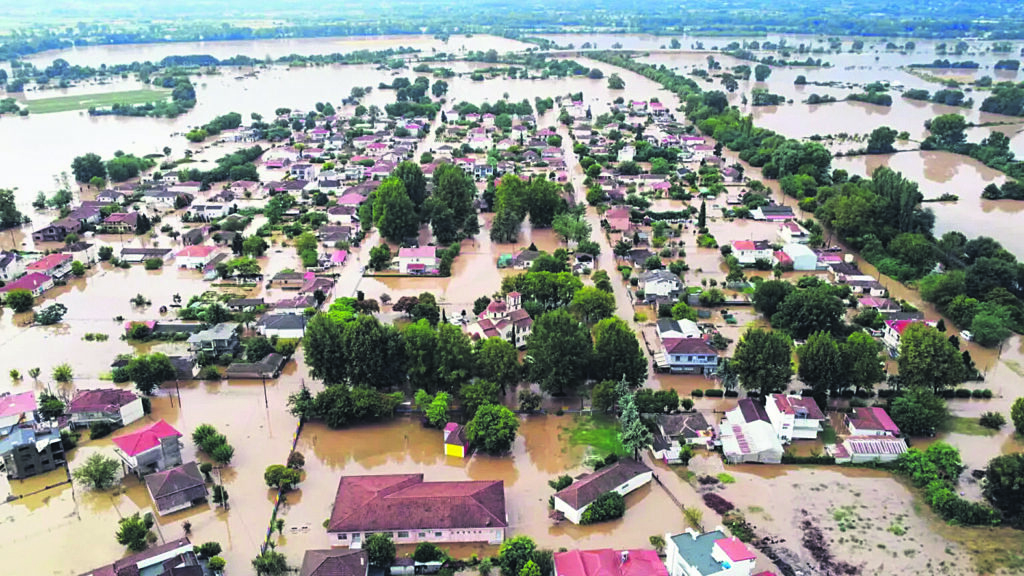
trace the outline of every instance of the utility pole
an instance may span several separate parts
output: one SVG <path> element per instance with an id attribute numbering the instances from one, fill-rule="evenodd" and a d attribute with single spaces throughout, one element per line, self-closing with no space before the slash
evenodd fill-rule
<path id="1" fill-rule="evenodd" d="M 265 399 L 265 407 L 269 408 L 269 404 L 266 387 L 266 374 L 261 372 L 261 377 L 263 386 L 263 390 Z"/>

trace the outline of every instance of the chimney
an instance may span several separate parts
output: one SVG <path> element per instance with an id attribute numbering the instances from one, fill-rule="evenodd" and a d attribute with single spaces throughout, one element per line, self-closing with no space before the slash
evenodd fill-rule
<path id="1" fill-rule="evenodd" d="M 629 558 L 629 551 L 627 550 L 622 550 L 621 553 L 621 563 L 624 564 Z"/>

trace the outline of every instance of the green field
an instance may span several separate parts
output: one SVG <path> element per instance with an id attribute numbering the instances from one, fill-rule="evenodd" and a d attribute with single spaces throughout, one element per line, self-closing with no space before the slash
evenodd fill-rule
<path id="1" fill-rule="evenodd" d="M 571 427 L 567 428 L 569 445 L 574 446 L 588 446 L 602 457 L 612 453 L 622 456 L 628 455 L 619 438 L 619 428 L 617 420 L 608 417 L 595 417 L 575 416 Z"/>
<path id="2" fill-rule="evenodd" d="M 135 105 L 166 100 L 170 95 L 170 91 L 162 90 L 141 89 L 137 90 L 59 97 L 30 100 L 26 101 L 25 105 L 31 114 L 40 114 L 80 110 L 84 110 L 94 107 L 100 108 L 109 107 L 115 104 L 124 104 Z"/>

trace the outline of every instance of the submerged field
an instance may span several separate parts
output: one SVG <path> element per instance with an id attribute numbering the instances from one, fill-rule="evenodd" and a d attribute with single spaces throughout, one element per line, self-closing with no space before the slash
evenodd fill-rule
<path id="1" fill-rule="evenodd" d="M 116 104 L 129 105 L 144 104 L 166 100 L 170 96 L 170 92 L 165 90 L 140 89 L 136 90 L 69 96 L 63 96 L 30 100 L 26 102 L 26 106 L 31 114 L 43 114 L 112 106 Z"/>

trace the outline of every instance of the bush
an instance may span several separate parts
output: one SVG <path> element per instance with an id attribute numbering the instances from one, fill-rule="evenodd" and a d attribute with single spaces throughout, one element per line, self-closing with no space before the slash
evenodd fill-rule
<path id="1" fill-rule="evenodd" d="M 688 411 L 692 409 L 694 405 L 694 401 L 690 398 L 684 398 L 680 400 L 681 410 Z"/>
<path id="2" fill-rule="evenodd" d="M 580 525 L 586 525 L 620 518 L 624 514 L 625 508 L 624 499 L 622 495 L 617 492 L 609 491 L 598 497 L 594 502 L 590 504 L 581 516 Z"/>
<path id="3" fill-rule="evenodd" d="M 989 411 L 991 412 L 984 412 L 979 419 L 979 424 L 984 427 L 997 430 L 1006 424 L 1006 419 L 1001 413 Z"/>
<path id="4" fill-rule="evenodd" d="M 709 389 L 704 392 L 704 396 L 711 398 L 720 398 L 724 397 L 725 391 L 720 389 Z"/>
<path id="5" fill-rule="evenodd" d="M 696 389 L 692 391 L 691 392 L 691 396 L 697 398 L 702 398 L 704 395 L 704 391 L 700 389 Z"/>
<path id="6" fill-rule="evenodd" d="M 962 388 L 955 390 L 955 394 L 956 398 L 970 398 L 972 394 L 971 395 L 971 390 Z"/>
<path id="7" fill-rule="evenodd" d="M 738 398 L 740 393 L 736 390 L 727 390 L 723 395 L 727 398 Z"/>
<path id="8" fill-rule="evenodd" d="M 108 435 L 113 431 L 114 427 L 110 424 L 106 422 L 95 422 L 90 425 L 90 439 L 97 439 L 102 438 Z"/>
<path id="9" fill-rule="evenodd" d="M 800 456 L 784 453 L 781 460 L 783 464 L 800 464 L 823 465 L 835 465 L 835 458 L 831 456 L 820 455 Z"/>
<path id="10" fill-rule="evenodd" d="M 706 505 L 720 515 L 727 513 L 735 508 L 733 504 L 724 498 L 714 493 L 704 493 L 703 498 Z M 717 484 L 717 479 L 715 479 L 715 480 Z"/>

